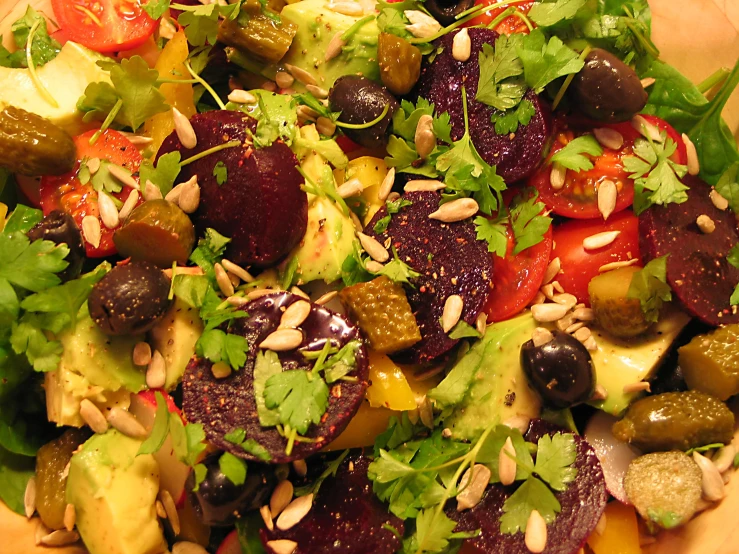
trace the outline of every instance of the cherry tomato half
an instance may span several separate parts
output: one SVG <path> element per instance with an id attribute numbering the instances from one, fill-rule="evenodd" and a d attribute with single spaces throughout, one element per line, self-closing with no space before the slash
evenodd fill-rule
<path id="1" fill-rule="evenodd" d="M 501 258 L 494 255 L 493 287 L 485 308 L 489 322 L 495 322 L 507 319 L 518 313 L 528 305 L 537 293 L 542 283 L 549 261 L 552 248 L 552 230 L 551 225 L 542 241 L 535 245 L 517 254 L 513 255 L 514 242 L 512 232 L 508 227 L 508 242 L 506 258 Z"/>
<path id="2" fill-rule="evenodd" d="M 42 178 L 40 188 L 40 199 L 41 207 L 45 215 L 56 209 L 58 209 L 71 214 L 78 226 L 82 229 L 82 221 L 85 216 L 92 215 L 100 220 L 101 235 L 99 246 L 95 247 L 85 239 L 86 256 L 94 258 L 108 256 L 116 252 L 113 240 L 114 229 L 108 229 L 99 218 L 98 193 L 90 183 L 82 184 L 78 177 L 80 163 L 72 171 L 60 176 L 46 176 Z M 138 172 L 142 157 L 137 148 L 121 133 L 109 129 L 104 131 L 93 146 L 88 143 L 96 131 L 92 130 L 75 137 L 78 160 L 98 158 L 124 167 L 133 173 Z M 125 185 L 120 192 L 110 194 L 121 201 L 125 201 L 131 191 Z M 139 197 L 139 203 L 144 201 Z"/>
<path id="3" fill-rule="evenodd" d="M 514 7 L 523 14 L 527 14 L 531 7 L 536 2 L 533 0 L 519 0 L 507 3 L 505 6 L 496 6 L 497 0 L 476 0 L 476 5 L 489 5 L 490 9 L 466 23 L 464 26 L 487 26 L 503 12 L 510 7 Z M 495 29 L 498 33 L 503 34 L 510 35 L 514 33 L 528 33 L 529 31 L 527 26 L 522 19 L 514 15 L 511 15 L 502 19 Z"/>
<path id="4" fill-rule="evenodd" d="M 52 6 L 63 37 L 81 44 L 93 50 L 103 53 L 109 53 L 136 48 L 146 41 L 153 33 L 157 24 L 143 9 L 141 0 L 52 0 Z"/>
<path id="5" fill-rule="evenodd" d="M 552 252 L 552 258 L 559 257 L 562 271 L 554 278 L 561 284 L 565 291 L 577 297 L 578 301 L 589 305 L 588 285 L 591 279 L 599 274 L 601 267 L 609 263 L 637 259 L 636 265 L 641 265 L 641 258 L 638 241 L 638 219 L 629 209 L 609 217 L 608 221 L 593 220 L 569 221 L 555 227 L 553 235 L 554 246 Z M 587 237 L 606 231 L 621 231 L 612 243 L 596 250 L 584 250 L 583 241 Z"/>

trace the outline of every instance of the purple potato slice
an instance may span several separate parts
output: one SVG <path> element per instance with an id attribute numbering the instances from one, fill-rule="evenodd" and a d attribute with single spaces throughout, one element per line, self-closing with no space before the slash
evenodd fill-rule
<path id="1" fill-rule="evenodd" d="M 429 362 L 446 353 L 457 344 L 458 340 L 452 339 L 443 331 L 440 322 L 446 300 L 451 295 L 460 295 L 465 303 L 461 320 L 473 326 L 486 303 L 491 290 L 490 285 L 493 272 L 493 260 L 485 242 L 477 241 L 475 227 L 471 220 L 452 223 L 444 223 L 427 217 L 439 208 L 440 194 L 436 192 L 414 192 L 404 194 L 403 199 L 413 202 L 393 216 L 385 232 L 378 234 L 374 232 L 374 225 L 387 214 L 386 207 L 381 208 L 366 227 L 365 233 L 376 238 L 383 244 L 390 239 L 390 245 L 396 248 L 400 259 L 422 275 L 412 280 L 412 287 L 406 287 L 407 296 L 423 338 L 412 347 L 397 354 L 393 358 L 406 363 L 422 363 Z"/>
<path id="2" fill-rule="evenodd" d="M 212 361 L 194 356 L 183 375 L 183 410 L 188 421 L 204 424 L 207 441 L 216 447 L 248 460 L 261 460 L 225 439 L 225 435 L 238 429 L 245 429 L 247 438 L 253 439 L 270 453 L 270 463 L 283 463 L 304 458 L 323 448 L 341 433 L 358 409 L 364 397 L 368 382 L 368 361 L 366 349 L 363 345 L 356 351 L 356 367 L 347 375 L 357 381 L 337 381 L 329 386 L 330 392 L 326 412 L 318 425 L 311 425 L 305 435 L 310 441 L 295 443 L 290 455 L 286 454 L 287 439 L 280 435 L 275 427 L 261 427 L 258 415 L 253 384 L 255 359 L 259 350 L 258 345 L 271 333 L 277 329 L 284 309 L 302 298 L 291 293 L 282 292 L 255 299 L 243 308 L 250 316 L 232 322 L 229 333 L 245 337 L 250 345 L 245 366 L 231 373 L 227 378 L 216 379 L 211 371 Z M 327 340 L 331 340 L 334 346 L 341 348 L 349 342 L 361 338 L 358 328 L 348 322 L 341 316 L 321 306 L 312 305 L 311 313 L 300 327 L 304 335 L 303 343 L 295 350 L 278 353 L 283 370 L 294 369 L 311 370 L 314 362 L 306 359 L 298 349 L 320 351 Z"/>
<path id="3" fill-rule="evenodd" d="M 452 130 L 451 135 L 454 140 L 459 140 L 464 134 L 465 127 L 462 100 L 462 85 L 466 89 L 470 136 L 480 156 L 489 164 L 497 166 L 497 172 L 509 184 L 531 176 L 540 163 L 546 145 L 552 134 L 551 110 L 546 102 L 530 90 L 523 96 L 533 104 L 535 112 L 527 126 L 520 126 L 515 133 L 498 135 L 490 117 L 499 112 L 494 108 L 475 100 L 480 72 L 479 55 L 485 43 L 493 45 L 499 35 L 495 31 L 483 28 L 468 28 L 472 54 L 465 63 L 454 59 L 452 52 L 453 39 L 458 31 L 450 33 L 434 42 L 435 47 L 443 49 L 430 64 L 425 64 L 418 82 L 411 94 L 415 97 L 422 97 L 433 103 L 437 114 L 448 112 L 451 118 Z"/>
<path id="4" fill-rule="evenodd" d="M 574 435 L 577 448 L 576 462 L 577 476 L 564 492 L 554 492 L 561 506 L 561 512 L 557 514 L 555 521 L 547 526 L 547 544 L 542 554 L 576 554 L 584 545 L 588 537 L 594 530 L 605 508 L 609 496 L 606 489 L 602 469 L 594 450 L 581 436 Z M 516 486 L 505 487 L 499 484 L 494 484 L 489 487 L 480 503 L 472 509 L 460 513 L 456 511 L 456 504 L 452 502 L 446 510 L 447 515 L 459 523 L 454 531 L 468 531 L 481 530 L 480 535 L 467 541 L 465 552 L 484 554 L 531 554 L 524 543 L 524 533 L 520 532 L 513 535 L 501 533 L 499 523 L 504 503 L 515 490 Z M 535 442 L 546 433 L 552 435 L 564 430 L 542 420 L 533 420 L 525 437 L 527 441 Z"/>
<path id="5" fill-rule="evenodd" d="M 401 540 L 387 526 L 394 527 L 402 537 L 404 530 L 404 521 L 388 512 L 387 507 L 372 493 L 372 485 L 367 476 L 367 469 L 371 460 L 362 454 L 352 453 L 345 459 L 334 477 L 327 478 L 321 486 L 310 511 L 299 523 L 287 530 L 282 531 L 276 528 L 272 531 L 262 528 L 259 534 L 268 553 L 276 554 L 269 546 L 269 540 L 292 540 L 298 545 L 293 554 L 392 554 L 400 550 Z"/>
<path id="6" fill-rule="evenodd" d="M 246 142 L 246 146 L 227 148 L 208 155 L 183 167 L 177 179 L 178 183 L 185 182 L 196 174 L 201 188 L 199 206 L 193 217 L 199 236 L 209 227 L 232 239 L 226 249 L 226 257 L 237 264 L 265 267 L 275 264 L 292 250 L 304 236 L 307 226 L 307 196 L 300 188 L 304 181 L 297 169 L 298 161 L 288 146 L 278 141 L 263 149 L 253 149 L 247 140 L 256 129 L 257 122 L 254 118 L 239 112 L 221 110 L 197 114 L 190 121 L 197 137 L 197 146 L 192 149 L 185 149 L 174 132 L 167 137 L 158 152 L 157 159 L 169 152 L 180 151 L 183 160 L 206 150 L 234 140 Z M 220 163 L 225 165 L 226 181 L 219 185 L 213 171 L 215 166 Z"/>
<path id="7" fill-rule="evenodd" d="M 683 179 L 684 184 L 690 188 L 687 202 L 652 206 L 639 216 L 639 239 L 642 256 L 647 261 L 667 255 L 667 282 L 688 312 L 702 321 L 713 326 L 739 322 L 739 314 L 729 303 L 735 286 L 739 281 L 739 269 L 729 263 L 726 257 L 739 240 L 736 215 L 730 210 L 720 210 L 714 206 L 710 198 L 711 187 L 697 177 L 687 175 Z M 695 221 L 702 215 L 706 215 L 714 222 L 715 230 L 710 233 L 703 233 Z"/>

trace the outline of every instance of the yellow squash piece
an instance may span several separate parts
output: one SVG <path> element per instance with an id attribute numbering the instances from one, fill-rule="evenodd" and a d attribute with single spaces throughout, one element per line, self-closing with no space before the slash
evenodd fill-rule
<path id="1" fill-rule="evenodd" d="M 416 401 L 415 396 L 402 370 L 386 355 L 369 350 L 369 379 L 371 384 L 366 393 L 366 397 L 370 406 L 374 408 L 381 407 L 399 411 L 416 409 Z"/>
<path id="2" fill-rule="evenodd" d="M 366 225 L 384 204 L 378 197 L 380 186 L 388 172 L 388 169 L 383 159 L 370 156 L 364 156 L 353 159 L 349 162 L 346 168 L 342 170 L 338 169 L 334 172 L 338 185 L 353 178 L 359 179 L 363 186 L 361 197 L 367 204 L 367 213 L 365 214 L 363 223 Z"/>
<path id="3" fill-rule="evenodd" d="M 588 539 L 588 545 L 595 554 L 641 554 L 638 525 L 634 506 L 628 506 L 617 501 L 613 501 L 607 505 L 605 512 L 605 519 L 606 525 L 602 535 L 594 531 Z"/>

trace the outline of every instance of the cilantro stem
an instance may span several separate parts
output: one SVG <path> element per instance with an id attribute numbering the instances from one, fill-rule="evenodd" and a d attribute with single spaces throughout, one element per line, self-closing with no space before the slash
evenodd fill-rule
<path id="1" fill-rule="evenodd" d="M 335 123 L 337 127 L 352 129 L 366 129 L 371 127 L 382 121 L 389 111 L 389 104 L 386 104 L 381 113 L 378 117 L 368 122 L 360 124 L 354 124 L 341 122 L 337 120 Z"/>
<path id="2" fill-rule="evenodd" d="M 566 77 L 555 98 L 552 105 L 552 110 L 555 110 L 562 99 L 566 91 L 569 87 L 576 74 L 572 73 Z M 579 57 L 580 60 L 584 60 L 592 49 L 589 45 L 584 48 Z"/>
<path id="3" fill-rule="evenodd" d="M 475 9 L 471 9 L 468 15 L 441 29 L 435 34 L 425 38 L 417 38 L 409 39 L 410 44 L 420 44 L 432 42 L 454 30 L 471 20 L 480 15 L 480 13 L 488 9 L 489 5 L 478 5 Z M 507 4 L 507 2 L 501 4 Z"/>
<path id="4" fill-rule="evenodd" d="M 462 85 L 462 91 L 463 115 L 465 127 L 465 135 L 466 137 L 469 133 L 468 108 L 467 101 L 466 88 Z"/>
<path id="5" fill-rule="evenodd" d="M 512 5 L 502 12 L 495 18 L 486 26 L 489 29 L 494 29 L 506 18 L 512 15 L 516 12 L 517 8 Z"/>
<path id="6" fill-rule="evenodd" d="M 123 105 L 123 101 L 120 97 L 116 102 L 111 110 L 106 117 L 101 126 L 99 130 L 96 131 L 90 139 L 89 142 L 90 145 L 94 145 L 97 141 L 103 132 L 110 127 L 118 113 Z"/>
<path id="7" fill-rule="evenodd" d="M 624 19 L 624 23 L 635 36 L 642 47 L 647 53 L 655 58 L 659 58 L 660 54 L 659 50 L 649 37 L 645 36 L 640 29 L 638 29 L 636 24 L 638 21 L 630 9 L 625 4 L 622 8 L 624 12 L 628 17 Z"/>
<path id="8" fill-rule="evenodd" d="M 297 435 L 297 430 L 286 426 L 286 433 L 288 441 L 285 451 L 286 455 L 291 455 Z"/>
<path id="9" fill-rule="evenodd" d="M 528 16 L 521 11 L 517 9 L 515 9 L 513 13 L 514 16 L 522 20 L 527 27 L 530 32 L 533 31 L 534 28 L 532 23 Z"/>
<path id="10" fill-rule="evenodd" d="M 221 110 L 227 110 L 225 105 L 218 95 L 210 85 L 192 69 L 191 65 L 189 60 L 184 63 L 185 67 L 191 75 L 195 81 L 202 85 L 210 94 L 214 99 L 219 106 Z"/>
<path id="11" fill-rule="evenodd" d="M 209 155 L 225 149 L 236 147 L 242 145 L 241 141 L 237 140 L 232 140 L 232 141 L 210 148 L 192 156 L 180 162 L 180 166 L 185 166 Z"/>
<path id="12" fill-rule="evenodd" d="M 696 87 L 702 94 L 706 94 L 708 92 L 720 83 L 723 83 L 731 71 L 727 68 L 724 67 L 719 69 L 712 74 L 703 81 L 696 86 Z"/>
<path id="13" fill-rule="evenodd" d="M 367 23 L 375 19 L 375 15 L 369 15 L 362 18 L 357 21 L 344 32 L 341 36 L 341 40 L 346 43 Z"/>
<path id="14" fill-rule="evenodd" d="M 196 84 L 201 82 L 196 79 L 173 79 L 159 78 L 156 82 L 157 85 L 164 84 Z"/>
<path id="15" fill-rule="evenodd" d="M 45 19 L 41 18 L 36 20 L 29 30 L 25 51 L 27 65 L 32 80 L 43 98 L 51 105 L 55 108 L 59 108 L 59 104 L 40 80 L 38 76 L 32 55 L 32 45 L 37 31 L 42 21 L 45 23 Z"/>

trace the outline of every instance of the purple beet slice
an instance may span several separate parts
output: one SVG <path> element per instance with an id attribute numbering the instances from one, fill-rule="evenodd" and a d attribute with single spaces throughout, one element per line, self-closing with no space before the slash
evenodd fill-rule
<path id="1" fill-rule="evenodd" d="M 277 554 L 268 545 L 269 541 L 284 539 L 294 541 L 298 545 L 293 554 L 393 554 L 400 549 L 401 539 L 385 526 L 392 526 L 403 536 L 405 522 L 388 512 L 386 506 L 372 493 L 372 486 L 367 477 L 367 469 L 371 460 L 360 454 L 351 454 L 344 461 L 334 477 L 327 478 L 321 486 L 310 511 L 298 524 L 285 531 L 260 529 L 260 537 L 268 553 Z"/>
<path id="2" fill-rule="evenodd" d="M 302 298 L 291 293 L 283 292 L 262 297 L 252 301 L 243 308 L 250 317 L 234 320 L 228 332 L 245 337 L 250 346 L 244 367 L 221 379 L 215 378 L 211 370 L 212 361 L 196 357 L 190 361 L 183 377 L 183 409 L 188 421 L 204 424 L 207 440 L 216 447 L 248 460 L 259 461 L 256 457 L 225 439 L 224 435 L 239 429 L 245 430 L 247 438 L 254 439 L 270 453 L 270 463 L 282 463 L 304 458 L 323 448 L 341 433 L 358 409 L 364 397 L 368 382 L 368 360 L 365 347 L 361 346 L 356 353 L 356 367 L 348 375 L 357 381 L 342 380 L 329 385 L 330 392 L 327 410 L 319 424 L 310 426 L 306 435 L 311 441 L 295 443 L 290 455 L 286 455 L 287 440 L 273 427 L 261 427 L 258 416 L 253 385 L 255 362 L 259 344 L 271 333 L 277 329 L 284 309 Z M 305 359 L 299 349 L 320 351 L 328 340 L 339 349 L 352 340 L 361 339 L 358 328 L 348 322 L 341 316 L 321 306 L 314 304 L 308 317 L 300 327 L 305 338 L 298 349 L 278 353 L 283 369 L 312 369 L 313 361 Z"/>
<path id="3" fill-rule="evenodd" d="M 462 100 L 462 86 L 464 86 L 467 98 L 470 135 L 479 154 L 488 164 L 497 166 L 497 172 L 509 184 L 531 176 L 539 164 L 546 144 L 552 133 L 551 111 L 547 103 L 532 91 L 528 91 L 524 97 L 534 105 L 535 113 L 528 125 L 519 127 L 514 134 L 497 135 L 490 116 L 498 113 L 496 109 L 475 100 L 480 72 L 479 55 L 485 43 L 493 45 L 499 35 L 495 31 L 483 28 L 468 28 L 472 54 L 465 63 L 454 59 L 452 52 L 453 39 L 458 31 L 450 33 L 434 42 L 435 47 L 443 49 L 433 62 L 424 66 L 417 84 L 412 93 L 415 97 L 422 97 L 434 104 L 436 113 L 448 112 L 451 118 L 452 130 L 451 135 L 454 140 L 458 140 L 463 136 L 465 127 Z"/>
<path id="4" fill-rule="evenodd" d="M 385 232 L 378 234 L 373 231 L 378 220 L 387 215 L 386 207 L 380 209 L 364 230 L 384 244 L 390 239 L 390 245 L 396 248 L 400 259 L 422 275 L 412 280 L 413 287 L 406 287 L 407 296 L 423 338 L 412 347 L 393 356 L 397 360 L 408 363 L 425 363 L 441 356 L 457 344 L 458 340 L 451 339 L 442 329 L 440 322 L 446 300 L 450 295 L 460 295 L 465 303 L 461 319 L 472 326 L 487 302 L 493 270 L 493 259 L 484 242 L 477 241 L 475 228 L 471 220 L 452 223 L 444 223 L 427 217 L 439 208 L 440 194 L 436 192 L 414 192 L 405 194 L 403 198 L 413 203 L 393 216 Z"/>
<path id="5" fill-rule="evenodd" d="M 594 450 L 581 436 L 574 435 L 577 447 L 577 457 L 575 462 L 578 472 L 576 478 L 564 492 L 554 492 L 561 505 L 561 511 L 553 522 L 547 526 L 547 543 L 543 554 L 576 554 L 584 545 L 588 537 L 594 530 L 605 508 L 609 496 L 607 492 L 601 467 Z M 524 533 L 520 532 L 514 535 L 501 533 L 499 523 L 504 502 L 515 490 L 517 485 L 506 487 L 499 484 L 494 484 L 489 487 L 480 503 L 469 511 L 457 512 L 454 502 L 446 509 L 447 515 L 459 523 L 455 531 L 466 531 L 481 530 L 479 537 L 468 540 L 465 552 L 484 554 L 531 554 L 524 543 Z M 525 437 L 527 441 L 535 442 L 546 433 L 552 435 L 563 430 L 542 420 L 533 420 Z"/>
<path id="6" fill-rule="evenodd" d="M 297 245 L 304 235 L 307 227 L 307 196 L 300 188 L 304 181 L 296 168 L 298 161 L 288 146 L 278 141 L 263 149 L 252 149 L 247 139 L 256 129 L 257 122 L 254 118 L 239 112 L 220 110 L 195 115 L 190 121 L 198 139 L 194 149 L 185 149 L 174 132 L 166 138 L 158 152 L 157 158 L 172 151 L 180 151 L 183 160 L 206 150 L 234 140 L 247 141 L 246 145 L 223 149 L 184 166 L 176 181 L 183 182 L 196 175 L 201 189 L 200 206 L 192 217 L 200 236 L 209 227 L 232 239 L 226 249 L 226 257 L 238 264 L 264 267 L 275 264 Z M 219 163 L 225 165 L 226 181 L 219 185 L 214 174 L 214 167 Z"/>
<path id="7" fill-rule="evenodd" d="M 720 210 L 714 206 L 709 196 L 712 187 L 696 177 L 689 175 L 683 178 L 684 184 L 690 188 L 687 202 L 652 206 L 639 216 L 639 233 L 641 254 L 646 261 L 667 255 L 667 280 L 675 295 L 690 314 L 711 325 L 719 325 L 739 322 L 739 315 L 730 305 L 730 298 L 735 286 L 739 281 L 739 269 L 729 264 L 726 258 L 733 246 L 739 243 L 739 234 L 736 217 L 731 210 Z M 710 233 L 702 233 L 695 220 L 702 215 L 707 215 L 715 223 L 715 230 Z"/>

